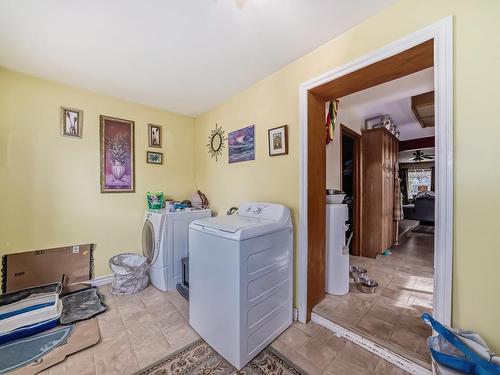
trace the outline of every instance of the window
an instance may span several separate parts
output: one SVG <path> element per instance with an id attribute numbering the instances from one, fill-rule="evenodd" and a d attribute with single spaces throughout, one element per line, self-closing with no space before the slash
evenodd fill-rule
<path id="1" fill-rule="evenodd" d="M 411 198 L 415 195 L 420 191 L 431 190 L 431 169 L 418 169 L 414 170 L 408 170 L 408 197 Z"/>

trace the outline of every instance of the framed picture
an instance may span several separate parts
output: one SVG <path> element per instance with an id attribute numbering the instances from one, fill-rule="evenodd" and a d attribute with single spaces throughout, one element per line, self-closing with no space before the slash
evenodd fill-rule
<path id="1" fill-rule="evenodd" d="M 229 163 L 239 162 L 253 160 L 255 159 L 255 127 L 256 126 L 253 125 L 231 132 L 228 135 L 228 155 Z"/>
<path id="2" fill-rule="evenodd" d="M 148 124 L 148 146 L 151 147 L 161 148 L 162 141 L 161 136 L 161 126 L 158 125 Z"/>
<path id="3" fill-rule="evenodd" d="M 60 125 L 61 129 L 61 135 L 66 136 L 80 138 L 82 137 L 83 115 L 83 110 L 61 107 L 60 113 L 61 115 Z"/>
<path id="4" fill-rule="evenodd" d="M 126 192 L 135 192 L 135 176 L 134 153 L 134 122 L 132 121 L 100 115 L 100 136 L 101 170 L 101 193 Z"/>
<path id="5" fill-rule="evenodd" d="M 147 151 L 147 163 L 154 164 L 163 164 L 163 153 L 157 152 Z"/>
<path id="6" fill-rule="evenodd" d="M 288 125 L 278 127 L 274 128 L 268 130 L 269 155 L 272 156 L 284 155 L 288 154 Z"/>

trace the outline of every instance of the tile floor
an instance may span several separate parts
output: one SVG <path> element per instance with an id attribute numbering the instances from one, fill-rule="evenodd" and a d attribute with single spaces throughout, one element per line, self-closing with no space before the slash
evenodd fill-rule
<path id="1" fill-rule="evenodd" d="M 379 357 L 344 339 L 337 337 L 330 331 L 312 322 L 305 325 L 296 321 L 292 326 L 273 342 L 272 346 L 309 374 L 316 375 L 402 375 L 407 373 Z"/>
<path id="2" fill-rule="evenodd" d="M 199 338 L 195 331 L 188 325 L 188 303 L 176 292 L 165 293 L 151 286 L 137 294 L 130 296 L 115 296 L 110 293 L 110 284 L 99 289 L 105 296 L 109 310 L 97 317 L 101 336 L 101 342 L 95 346 L 70 356 L 63 362 L 42 373 L 44 375 L 73 374 L 84 375 L 115 374 L 130 374 L 174 352 Z"/>
<path id="3" fill-rule="evenodd" d="M 313 309 L 314 312 L 340 325 L 353 330 L 366 337 L 430 369 L 430 358 L 426 345 L 426 338 L 431 335 L 431 330 L 420 318 L 422 312 L 432 312 L 433 280 L 433 236 L 428 234 L 408 233 L 400 246 L 396 246 L 391 249 L 392 255 L 376 259 L 356 257 L 351 257 L 351 264 L 361 266 L 368 270 L 368 277 L 376 280 L 380 284 L 376 294 L 363 294 L 357 290 L 351 279 L 350 292 L 344 296 L 327 295 L 325 299 Z"/>
<path id="4" fill-rule="evenodd" d="M 188 323 L 188 303 L 176 292 L 163 293 L 151 286 L 136 295 L 124 297 L 110 295 L 110 285 L 99 288 L 105 296 L 109 309 L 106 313 L 97 316 L 101 335 L 101 342 L 93 347 L 69 356 L 65 361 L 43 372 L 43 375 L 73 374 L 84 375 L 118 374 L 123 375 L 132 373 L 151 364 L 200 338 Z M 400 375 L 406 373 L 391 364 L 345 340 L 337 337 L 329 331 L 311 322 L 306 325 L 296 322 L 271 345 L 311 375 L 368 374 Z"/>

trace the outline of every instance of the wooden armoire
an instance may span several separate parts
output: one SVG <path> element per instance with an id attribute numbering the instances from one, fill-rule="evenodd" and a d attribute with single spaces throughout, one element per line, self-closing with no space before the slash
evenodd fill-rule
<path id="1" fill-rule="evenodd" d="M 395 241 L 397 223 L 393 219 L 395 186 L 398 166 L 399 141 L 392 133 L 385 128 L 378 128 L 364 131 L 361 138 L 362 142 L 362 213 L 361 256 L 374 258 L 380 253 L 394 245 Z"/>

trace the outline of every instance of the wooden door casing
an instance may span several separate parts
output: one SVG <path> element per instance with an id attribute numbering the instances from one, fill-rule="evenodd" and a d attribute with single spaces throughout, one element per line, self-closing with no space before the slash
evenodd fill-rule
<path id="1" fill-rule="evenodd" d="M 310 316 L 313 307 L 324 299 L 325 295 L 325 277 L 326 215 L 326 197 L 325 193 L 326 183 L 326 156 L 325 133 L 325 100 L 309 92 L 308 97 L 308 214 L 308 268 L 307 281 L 308 285 L 307 302 L 307 320 L 310 320 Z"/>
<path id="2" fill-rule="evenodd" d="M 319 212 L 325 213 L 326 207 L 325 189 L 326 185 L 325 136 L 325 102 L 345 96 L 416 72 L 433 66 L 434 58 L 433 54 L 434 40 L 429 40 L 414 47 L 342 76 L 309 90 L 308 95 L 308 122 L 307 126 L 308 142 L 307 155 L 308 159 L 307 196 L 308 207 L 307 214 L 308 226 L 307 257 L 308 261 L 307 270 L 307 302 L 306 319 L 310 320 L 312 308 L 325 297 L 325 259 L 326 215 Z M 370 256 L 364 253 L 365 209 L 376 202 L 365 196 L 365 183 L 362 179 L 361 208 L 361 225 L 363 229 L 360 240 L 363 256 Z M 364 151 L 362 146 L 361 151 L 361 164 L 365 160 Z M 361 172 L 361 179 L 365 178 Z M 381 154 L 376 156 L 382 158 Z M 378 221 L 380 223 L 380 215 Z"/>
<path id="3" fill-rule="evenodd" d="M 354 185 L 353 190 L 353 211 L 352 226 L 353 224 L 352 254 L 356 256 L 362 256 L 361 239 L 362 234 L 361 219 L 361 198 L 362 200 L 361 188 L 361 135 L 344 125 L 340 124 L 341 131 L 340 132 L 340 168 L 341 190 L 344 189 L 343 175 L 342 171 L 343 167 L 342 163 L 343 161 L 343 138 L 346 136 L 350 137 L 354 143 L 354 148 L 353 152 L 354 156 L 353 165 L 353 181 Z"/>

